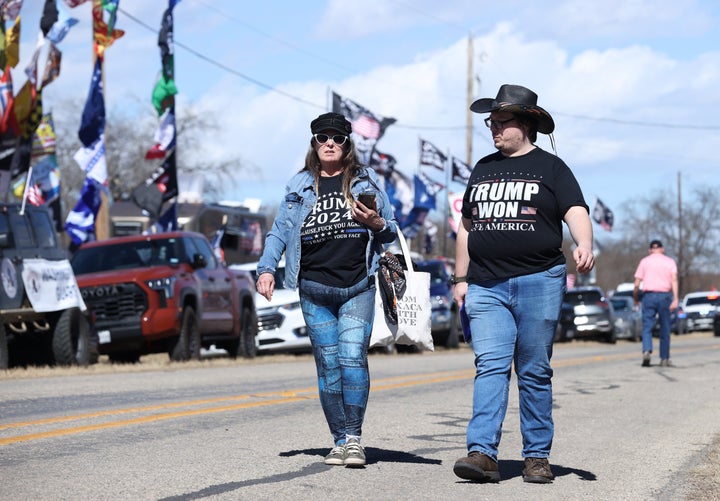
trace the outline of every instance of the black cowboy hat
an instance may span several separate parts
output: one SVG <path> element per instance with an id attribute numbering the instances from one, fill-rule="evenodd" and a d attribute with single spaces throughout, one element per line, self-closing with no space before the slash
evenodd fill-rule
<path id="1" fill-rule="evenodd" d="M 486 113 L 494 111 L 500 111 L 523 115 L 534 119 L 537 124 L 537 131 L 546 134 L 551 134 L 554 129 L 554 122 L 550 114 L 545 110 L 537 105 L 537 94 L 527 88 L 517 85 L 504 84 L 500 88 L 496 98 L 481 98 L 472 103 L 470 107 L 471 111 L 478 113 Z"/>

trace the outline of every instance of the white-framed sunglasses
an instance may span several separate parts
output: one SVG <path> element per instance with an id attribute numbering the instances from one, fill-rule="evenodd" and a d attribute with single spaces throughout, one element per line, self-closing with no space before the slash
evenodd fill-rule
<path id="1" fill-rule="evenodd" d="M 344 144 L 348 138 L 348 136 L 339 134 L 331 136 L 326 134 L 319 133 L 313 135 L 315 141 L 319 144 L 325 144 L 328 140 L 332 139 L 333 143 L 340 146 Z"/>

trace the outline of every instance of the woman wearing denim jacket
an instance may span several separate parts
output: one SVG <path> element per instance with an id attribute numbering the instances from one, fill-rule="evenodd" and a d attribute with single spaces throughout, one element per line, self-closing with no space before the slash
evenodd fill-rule
<path id="1" fill-rule="evenodd" d="M 325 463 L 331 465 L 362 466 L 366 463 L 364 449 L 360 444 L 365 411 L 369 393 L 369 376 L 367 355 L 374 314 L 375 286 L 374 277 L 384 244 L 393 242 L 398 233 L 388 196 L 379 185 L 376 172 L 359 164 L 351 136 L 352 126 L 344 116 L 336 113 L 325 113 L 311 122 L 312 137 L 304 168 L 289 181 L 275 220 L 266 240 L 264 251 L 257 268 L 257 291 L 270 301 L 275 285 L 274 273 L 284 252 L 286 266 L 285 287 L 299 290 L 302 311 L 309 333 L 317 369 L 320 400 L 335 445 L 325 459 Z M 374 194 L 375 207 L 369 207 L 356 200 L 361 193 Z"/>

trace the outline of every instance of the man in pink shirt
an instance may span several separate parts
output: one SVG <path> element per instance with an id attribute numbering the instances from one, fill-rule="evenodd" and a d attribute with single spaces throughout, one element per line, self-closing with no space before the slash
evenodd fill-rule
<path id="1" fill-rule="evenodd" d="M 642 367 L 649 367 L 652 350 L 652 330 L 655 323 L 655 315 L 659 317 L 660 333 L 660 366 L 665 367 L 673 366 L 670 360 L 670 330 L 671 312 L 678 307 L 678 283 L 676 262 L 671 258 L 665 255 L 661 240 L 652 240 L 649 249 L 649 255 L 643 258 L 640 262 L 635 273 L 634 291 L 633 296 L 636 306 L 639 304 L 639 290 L 641 282 L 643 287 L 642 302 L 642 344 L 643 356 Z"/>

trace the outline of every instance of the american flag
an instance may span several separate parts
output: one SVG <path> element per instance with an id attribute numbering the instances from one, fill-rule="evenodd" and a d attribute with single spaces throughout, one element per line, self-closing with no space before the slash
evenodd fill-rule
<path id="1" fill-rule="evenodd" d="M 522 206 L 521 209 L 521 214 L 526 215 L 535 215 L 537 212 L 537 208 L 529 206 Z"/>
<path id="2" fill-rule="evenodd" d="M 37 184 L 33 184 L 27 188 L 27 200 L 31 205 L 36 206 L 40 206 L 44 205 L 45 201 L 42 191 Z"/>
<path id="3" fill-rule="evenodd" d="M 357 117 L 352 123 L 352 128 L 353 132 L 365 138 L 370 138 L 377 139 L 380 135 L 380 125 L 377 120 L 367 115 L 363 114 Z"/>

